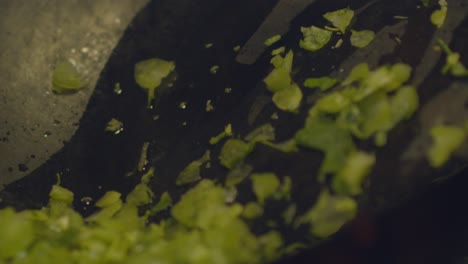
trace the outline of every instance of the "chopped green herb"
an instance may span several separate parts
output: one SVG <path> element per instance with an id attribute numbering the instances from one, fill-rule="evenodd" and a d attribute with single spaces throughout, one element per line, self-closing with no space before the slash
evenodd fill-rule
<path id="1" fill-rule="evenodd" d="M 442 74 L 446 74 L 450 72 L 450 74 L 456 77 L 467 77 L 468 75 L 468 70 L 460 61 L 460 54 L 456 52 L 453 52 L 443 40 L 439 39 L 438 42 L 446 54 L 447 55 L 446 59 L 446 63 L 442 69 Z"/>
<path id="2" fill-rule="evenodd" d="M 0 211 L 0 237 L 1 235 L 0 244 L 0 262 L 5 263 L 9 259 L 14 257 L 28 248 L 28 246 L 32 244 L 35 239 L 35 235 L 33 222 L 31 220 L 31 212 L 16 213 L 12 208 L 7 208 Z"/>
<path id="3" fill-rule="evenodd" d="M 392 118 L 391 127 L 392 127 L 401 121 L 408 119 L 414 114 L 417 109 L 419 105 L 419 98 L 417 92 L 415 88 L 411 86 L 405 86 L 400 88 L 392 98 L 391 96 L 390 102 L 392 110 Z"/>
<path id="4" fill-rule="evenodd" d="M 343 39 L 340 38 L 333 47 L 333 49 L 337 49 L 341 47 L 343 43 Z"/>
<path id="5" fill-rule="evenodd" d="M 264 211 L 262 206 L 259 203 L 255 202 L 249 202 L 244 206 L 244 210 L 242 214 L 244 218 L 249 219 L 254 219 L 262 216 Z"/>
<path id="6" fill-rule="evenodd" d="M 245 135 L 245 140 L 251 142 L 257 142 L 274 141 L 275 139 L 275 131 L 274 127 L 270 124 L 265 124 L 255 129 L 246 136 Z"/>
<path id="7" fill-rule="evenodd" d="M 362 63 L 353 67 L 353 68 L 347 77 L 342 83 L 343 86 L 347 86 L 355 82 L 359 82 L 365 79 L 369 76 L 370 72 L 370 71 L 369 67 L 367 63 Z"/>
<path id="8" fill-rule="evenodd" d="M 347 131 L 340 128 L 333 122 L 331 120 L 323 119 L 314 119 L 314 121 L 308 121 L 311 123 L 306 125 L 306 128 L 300 130 L 296 133 L 295 138 L 298 145 L 324 152 L 325 156 L 320 169 L 320 180 L 324 180 L 324 176 L 329 173 L 335 173 L 339 171 L 345 163 L 349 153 L 355 149 L 351 136 Z"/>
<path id="9" fill-rule="evenodd" d="M 264 44 L 267 46 L 270 46 L 277 42 L 281 39 L 281 35 L 276 35 L 274 36 L 273 36 L 267 39 Z"/>
<path id="10" fill-rule="evenodd" d="M 439 0 L 440 9 L 436 10 L 431 14 L 431 18 L 430 19 L 433 25 L 437 26 L 438 28 L 442 27 L 446 19 L 448 9 L 448 5 L 446 0 Z"/>
<path id="11" fill-rule="evenodd" d="M 314 52 L 315 51 L 322 49 L 330 40 L 332 36 L 332 32 L 330 31 L 313 26 L 309 27 L 301 27 L 301 31 L 303 35 L 303 39 L 299 42 L 300 47 L 306 50 Z"/>
<path id="12" fill-rule="evenodd" d="M 173 205 L 173 202 L 171 197 L 168 192 L 164 192 L 161 196 L 157 204 L 151 209 L 151 213 L 154 214 L 156 214 L 167 209 Z"/>
<path id="13" fill-rule="evenodd" d="M 323 16 L 324 18 L 332 23 L 334 27 L 338 28 L 342 33 L 344 33 L 351 22 L 354 16 L 354 11 L 348 8 L 343 8 L 345 9 L 342 9 L 326 13 Z"/>
<path id="14" fill-rule="evenodd" d="M 275 194 L 280 186 L 280 182 L 278 178 L 275 174 L 271 173 L 256 173 L 251 176 L 253 185 L 253 189 L 256 196 L 260 204 L 264 204 L 265 200 Z"/>
<path id="15" fill-rule="evenodd" d="M 302 90 L 295 84 L 291 84 L 288 88 L 275 92 L 272 99 L 274 104 L 281 110 L 289 112 L 296 112 L 300 106 L 303 96 Z"/>
<path id="16" fill-rule="evenodd" d="M 328 94 L 318 100 L 314 107 L 314 109 L 316 109 L 326 113 L 337 113 L 341 111 L 347 107 L 351 104 L 351 100 L 341 92 L 334 92 L 329 94 Z"/>
<path id="17" fill-rule="evenodd" d="M 269 75 L 264 79 L 267 89 L 272 92 L 276 92 L 287 88 L 291 85 L 292 81 L 290 74 L 292 68 L 293 60 L 293 55 L 292 51 L 289 51 L 284 58 L 280 55 L 273 56 L 272 63 L 275 68 L 271 71 Z"/>
<path id="18" fill-rule="evenodd" d="M 268 142 L 262 142 L 265 144 L 276 149 L 286 153 L 298 152 L 299 150 L 297 146 L 296 141 L 295 139 L 290 139 L 283 142 L 276 143 Z"/>
<path id="19" fill-rule="evenodd" d="M 122 91 L 121 85 L 118 81 L 116 84 L 115 82 L 114 89 L 114 93 L 118 95 L 122 94 L 123 90 Z"/>
<path id="20" fill-rule="evenodd" d="M 77 70 L 74 65 L 67 61 L 68 62 L 59 63 L 55 68 L 53 72 L 53 78 L 52 82 L 53 86 L 52 90 L 58 94 L 74 92 L 84 87 L 87 83 L 83 79 Z"/>
<path id="21" fill-rule="evenodd" d="M 283 211 L 282 216 L 285 223 L 289 225 L 293 223 L 295 217 L 297 212 L 297 205 L 295 204 L 291 204 Z"/>
<path id="22" fill-rule="evenodd" d="M 147 158 L 148 152 L 149 142 L 144 142 L 141 149 L 139 161 L 137 166 L 137 170 L 139 171 L 143 171 L 148 162 Z"/>
<path id="23" fill-rule="evenodd" d="M 222 165 L 229 169 L 235 168 L 233 167 L 238 164 L 253 150 L 253 146 L 239 139 L 228 139 L 222 147 L 219 159 Z"/>
<path id="24" fill-rule="evenodd" d="M 210 144 L 213 145 L 217 144 L 220 141 L 226 137 L 230 137 L 233 135 L 232 126 L 230 123 L 224 127 L 226 128 L 221 133 L 214 137 L 212 137 L 209 141 Z"/>
<path id="25" fill-rule="evenodd" d="M 265 257 L 264 261 L 269 263 L 273 261 L 278 259 L 281 255 L 281 250 L 280 250 L 283 244 L 283 240 L 281 236 L 281 234 L 276 231 L 270 231 L 267 233 L 262 235 L 258 238 L 262 252 Z"/>
<path id="26" fill-rule="evenodd" d="M 236 165 L 233 169 L 232 168 L 226 176 L 225 185 L 227 188 L 232 187 L 240 183 L 249 176 L 252 171 L 253 171 L 253 167 L 249 165 L 241 163 L 241 164 Z"/>
<path id="27" fill-rule="evenodd" d="M 176 180 L 176 184 L 179 185 L 183 185 L 195 182 L 201 179 L 200 170 L 200 169 L 206 162 L 210 161 L 210 151 L 206 151 L 203 156 L 199 159 L 191 162 L 188 166 L 181 171 Z"/>
<path id="28" fill-rule="evenodd" d="M 301 217 L 300 222 L 303 223 L 309 223 L 311 226 L 310 232 L 314 235 L 321 238 L 325 238 L 330 236 L 337 232 L 344 224 L 353 219 L 357 211 L 357 204 L 355 200 L 345 196 L 332 195 L 326 190 L 321 192 L 316 203 L 306 214 Z"/>
<path id="29" fill-rule="evenodd" d="M 351 195 L 353 196 L 361 194 L 362 190 L 362 183 L 367 175 L 370 171 L 375 163 L 375 155 L 374 155 L 359 151 L 351 153 L 348 157 L 345 163 L 343 168 L 337 173 L 333 180 L 333 189 L 336 193 L 344 195 Z"/>
<path id="30" fill-rule="evenodd" d="M 372 31 L 368 30 L 358 31 L 353 30 L 350 32 L 352 32 L 350 40 L 351 41 L 351 45 L 358 48 L 363 48 L 367 46 L 372 42 L 375 37 L 375 33 Z"/>
<path id="31" fill-rule="evenodd" d="M 334 86 L 338 83 L 338 80 L 337 79 L 325 76 L 326 77 L 310 78 L 306 79 L 304 82 L 304 86 L 308 88 L 318 88 L 322 91 L 328 90 L 330 88 Z"/>
<path id="32" fill-rule="evenodd" d="M 105 130 L 106 131 L 113 132 L 114 134 L 118 134 L 123 131 L 123 123 L 118 120 L 114 118 L 112 118 L 107 124 Z"/>
<path id="33" fill-rule="evenodd" d="M 275 56 L 285 52 L 285 48 L 284 46 L 273 50 L 271 53 L 271 55 Z"/>
<path id="34" fill-rule="evenodd" d="M 455 150 L 457 150 L 464 141 L 466 136 L 466 133 L 464 129 L 456 126 L 448 126 L 440 125 L 432 128 L 430 132 L 433 141 L 428 153 L 428 158 L 430 163 L 432 167 L 438 168 L 445 164 Z"/>
<path id="35" fill-rule="evenodd" d="M 233 50 L 234 52 L 238 52 L 241 48 L 241 46 L 239 45 L 235 46 L 234 45 Z"/>
<path id="36" fill-rule="evenodd" d="M 138 62 L 135 66 L 134 73 L 136 82 L 139 86 L 147 91 L 148 95 L 148 108 L 155 96 L 155 91 L 157 87 L 159 87 L 163 79 L 166 77 L 174 70 L 175 66 L 174 62 L 170 61 L 163 60 L 158 58 L 154 58 Z"/>
<path id="37" fill-rule="evenodd" d="M 219 65 L 213 65 L 210 69 L 210 73 L 215 74 L 217 73 L 219 69 Z"/>

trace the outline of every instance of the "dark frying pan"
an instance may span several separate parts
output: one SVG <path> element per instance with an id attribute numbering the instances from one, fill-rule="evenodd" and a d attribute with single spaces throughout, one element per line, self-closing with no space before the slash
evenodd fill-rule
<path id="1" fill-rule="evenodd" d="M 262 84 L 262 78 L 270 71 L 268 51 L 254 55 L 252 61 L 242 61 L 232 47 L 246 44 L 278 2 L 267 0 L 250 1 L 174 0 L 156 0 L 150 2 L 132 21 L 105 66 L 73 138 L 44 164 L 25 177 L 6 186 L 1 194 L 3 206 L 12 205 L 19 209 L 43 206 L 47 201 L 49 188 L 56 180 L 57 172 L 61 175 L 63 185 L 73 190 L 77 197 L 99 198 L 105 191 L 112 189 L 127 193 L 138 180 L 137 166 L 141 149 L 145 142 L 149 142 L 148 154 L 149 166 L 155 166 L 156 176 L 151 185 L 157 195 L 167 190 L 176 197 L 189 187 L 176 187 L 174 178 L 189 162 L 200 157 L 207 148 L 212 148 L 215 157 L 220 148 L 208 145 L 209 138 L 222 130 L 226 123 L 232 123 L 236 134 L 243 135 L 259 125 L 270 122 L 277 128 L 278 141 L 290 138 L 302 125 L 309 105 L 303 105 L 299 114 L 295 115 L 278 112 L 270 102 L 270 96 Z M 438 73 L 445 59 L 432 49 L 438 38 L 444 39 L 453 49 L 468 55 L 468 6 L 461 0 L 451 1 L 449 15 L 444 27 L 438 31 L 428 20 L 433 9 L 418 7 L 420 0 L 384 1 L 315 1 L 295 17 L 280 43 L 296 50 L 294 77 L 299 83 L 309 76 L 333 75 L 344 76 L 355 63 L 366 61 L 372 66 L 388 63 L 403 62 L 412 65 L 415 70 L 412 83 L 420 88 L 421 109 L 413 119 L 400 125 L 390 133 L 387 146 L 377 149 L 365 141 L 360 147 L 377 152 L 377 164 L 372 172 L 360 201 L 362 214 L 383 215 L 406 203 L 410 198 L 431 189 L 434 184 L 441 182 L 460 172 L 466 166 L 467 146 L 463 147 L 441 170 L 431 169 L 425 158 L 429 138 L 427 132 L 437 119 L 450 124 L 466 121 L 468 96 L 466 80 L 449 78 Z M 359 11 L 353 27 L 359 29 L 371 29 L 378 33 L 376 39 L 368 48 L 357 50 L 345 44 L 340 49 L 309 53 L 298 48 L 301 25 L 319 24 L 322 13 L 347 6 Z M 285 154 L 261 145 L 246 159 L 258 171 L 272 171 L 293 177 L 293 199 L 298 203 L 299 211 L 304 212 L 314 201 L 321 187 L 315 177 L 322 158 L 319 152 L 305 151 L 295 154 Z M 158 95 L 153 109 L 146 109 L 146 94 L 135 85 L 132 68 L 136 62 L 152 57 L 158 57 L 176 61 L 177 72 L 164 84 Z M 124 122 L 124 131 L 116 136 L 104 131 L 105 125 L 112 117 Z M 211 168 L 203 171 L 203 177 L 223 180 L 226 170 L 214 163 Z M 74 206 L 87 216 L 95 209 L 77 199 Z M 248 200 L 253 194 L 247 185 L 241 185 L 239 201 Z M 286 239 L 301 240 L 301 231 L 284 229 Z M 114 85 L 119 82 L 124 92 L 119 95 L 114 92 Z M 205 111 L 208 99 L 213 104 L 215 111 Z M 210 72 L 212 65 L 220 65 L 216 75 Z M 280 115 L 277 120 L 269 119 L 275 111 Z M 275 217 L 276 208 L 271 208 L 269 217 Z M 396 15 L 409 17 L 403 20 L 395 19 Z"/>

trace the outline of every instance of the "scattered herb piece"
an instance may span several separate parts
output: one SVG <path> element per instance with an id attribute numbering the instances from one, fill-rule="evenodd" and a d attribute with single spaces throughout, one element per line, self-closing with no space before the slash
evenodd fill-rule
<path id="1" fill-rule="evenodd" d="M 300 47 L 306 50 L 313 52 L 322 49 L 330 40 L 332 36 L 332 32 L 330 31 L 313 26 L 309 27 L 301 27 L 301 31 L 303 35 L 303 39 L 299 42 Z"/>
<path id="2" fill-rule="evenodd" d="M 258 127 L 251 132 L 246 136 L 245 135 L 245 140 L 249 142 L 259 142 L 274 141 L 275 139 L 275 131 L 274 127 L 270 124 L 265 124 L 263 125 Z"/>
<path id="3" fill-rule="evenodd" d="M 358 195 L 362 193 L 362 183 L 367 175 L 370 171 L 375 163 L 376 159 L 374 155 L 359 151 L 351 153 L 348 157 L 342 169 L 336 175 L 333 180 L 333 190 L 337 193 L 343 195 L 349 195 L 353 196 Z"/>
<path id="4" fill-rule="evenodd" d="M 439 2 L 440 9 L 434 11 L 431 15 L 430 19 L 433 25 L 438 26 L 436 27 L 441 28 L 443 25 L 446 19 L 448 9 L 448 5 L 446 0 L 439 0 L 438 4 Z"/>
<path id="5" fill-rule="evenodd" d="M 176 180 L 176 184 L 179 185 L 183 185 L 195 182 L 201 179 L 200 170 L 200 169 L 206 162 L 210 161 L 211 157 L 210 156 L 210 151 L 206 151 L 203 156 L 199 159 L 191 162 L 188 166 L 181 171 Z"/>
<path id="6" fill-rule="evenodd" d="M 335 27 L 341 31 L 343 33 L 345 32 L 347 28 L 350 24 L 354 16 L 354 11 L 348 8 L 343 8 L 345 9 L 342 9 L 326 13 L 322 16 L 327 20 L 330 21 L 333 25 Z"/>
<path id="7" fill-rule="evenodd" d="M 239 139 L 228 139 L 222 147 L 219 159 L 222 165 L 229 169 L 235 168 L 233 167 L 238 164 L 253 150 L 253 146 Z"/>
<path id="8" fill-rule="evenodd" d="M 440 126 L 435 126 L 431 129 L 430 133 L 433 141 L 428 153 L 428 158 L 431 166 L 437 168 L 441 167 L 450 157 L 455 150 L 459 148 L 464 141 L 466 136 L 466 133 L 464 129 L 456 126 L 452 126 L 438 125 Z"/>
<path id="9" fill-rule="evenodd" d="M 84 87 L 87 83 L 83 79 L 77 70 L 74 65 L 67 61 L 68 62 L 63 62 L 58 64 L 55 68 L 53 72 L 53 78 L 52 82 L 53 86 L 52 90 L 56 93 L 59 94 L 75 92 Z"/>
<path id="10" fill-rule="evenodd" d="M 320 194 L 316 203 L 307 213 L 300 218 L 300 223 L 309 223 L 311 226 L 310 230 L 313 235 L 321 238 L 325 238 L 335 233 L 347 222 L 354 218 L 357 210 L 357 204 L 355 200 L 345 196 L 331 195 L 328 190 L 324 190 Z"/>
<path id="11" fill-rule="evenodd" d="M 120 121 L 114 118 L 112 118 L 107 124 L 105 130 L 106 131 L 112 132 L 117 135 L 118 134 L 122 132 L 124 128 L 123 127 L 123 123 Z"/>
<path id="12" fill-rule="evenodd" d="M 281 39 L 281 35 L 276 35 L 274 36 L 273 36 L 267 39 L 264 44 L 267 46 L 270 46 L 277 42 Z"/>
<path id="13" fill-rule="evenodd" d="M 352 33 L 350 39 L 352 47 L 353 46 L 359 48 L 363 48 L 367 46 L 372 42 L 375 37 L 375 33 L 372 31 L 368 30 L 358 31 L 353 30 L 351 31 Z"/>
<path id="14" fill-rule="evenodd" d="M 156 88 L 159 87 L 163 79 L 166 77 L 174 70 L 175 66 L 174 62 L 161 59 L 157 58 L 150 59 L 139 62 L 135 66 L 134 73 L 135 79 L 138 85 L 142 88 L 146 90 L 148 94 L 148 107 L 150 106 L 153 99 L 154 99 L 155 93 Z"/>
<path id="15" fill-rule="evenodd" d="M 325 76 L 323 77 L 313 78 L 309 78 L 305 80 L 303 85 L 308 88 L 318 88 L 322 91 L 324 91 L 334 86 L 338 83 L 338 80 L 337 79 Z"/>
<path id="16" fill-rule="evenodd" d="M 220 142 L 223 138 L 227 137 L 231 137 L 233 135 L 232 126 L 230 123 L 228 124 L 227 124 L 222 132 L 216 136 L 211 138 L 209 141 L 210 144 L 213 145 L 214 145 Z"/>
<path id="17" fill-rule="evenodd" d="M 278 178 L 275 174 L 271 173 L 256 173 L 251 176 L 252 180 L 253 188 L 255 194 L 260 204 L 264 204 L 265 200 L 273 195 L 277 191 L 280 186 L 280 182 Z"/>

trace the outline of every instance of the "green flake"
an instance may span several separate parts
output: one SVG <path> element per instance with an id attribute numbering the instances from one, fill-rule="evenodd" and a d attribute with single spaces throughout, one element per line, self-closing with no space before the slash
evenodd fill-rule
<path id="1" fill-rule="evenodd" d="M 347 28 L 350 24 L 354 16 L 354 11 L 348 8 L 343 8 L 345 9 L 335 10 L 337 11 L 328 12 L 323 15 L 324 18 L 333 24 L 333 26 L 340 30 L 343 34 L 345 32 Z"/>
<path id="2" fill-rule="evenodd" d="M 230 137 L 233 135 L 232 126 L 230 123 L 224 127 L 226 128 L 221 133 L 214 137 L 212 137 L 209 141 L 210 144 L 213 145 L 217 144 L 220 141 L 226 137 Z"/>
<path id="3" fill-rule="evenodd" d="M 335 92 L 328 94 L 323 97 L 317 101 L 314 107 L 314 109 L 316 109 L 323 112 L 330 113 L 337 113 L 347 107 L 351 104 L 351 100 L 341 92 Z"/>
<path id="4" fill-rule="evenodd" d="M 304 49 L 313 52 L 321 49 L 329 42 L 331 38 L 333 33 L 330 31 L 313 26 L 309 27 L 301 27 L 301 31 L 303 35 L 303 39 L 300 40 L 299 46 Z"/>
<path id="5" fill-rule="evenodd" d="M 343 86 L 347 86 L 355 82 L 359 82 L 365 79 L 369 76 L 370 72 L 370 71 L 369 67 L 367 63 L 363 63 L 355 65 L 347 77 L 342 83 Z"/>
<path id="6" fill-rule="evenodd" d="M 268 142 L 262 142 L 265 144 L 280 151 L 287 153 L 298 152 L 299 150 L 296 143 L 295 139 L 290 139 L 283 142 L 276 143 Z"/>
<path id="7" fill-rule="evenodd" d="M 114 134 L 118 134 L 123 131 L 123 123 L 120 121 L 114 118 L 113 118 L 106 124 L 105 131 L 113 132 Z"/>
<path id="8" fill-rule="evenodd" d="M 328 173 L 335 173 L 339 171 L 345 163 L 349 153 L 355 149 L 351 136 L 349 132 L 340 128 L 333 122 L 330 120 L 318 119 L 314 121 L 308 121 L 310 122 L 307 127 L 300 130 L 296 133 L 295 138 L 298 145 L 309 148 L 321 151 L 323 152 L 325 156 L 320 169 L 320 180 L 324 180 L 324 176 Z"/>
<path id="9" fill-rule="evenodd" d="M 285 52 L 285 48 L 283 45 L 282 47 L 272 50 L 271 55 L 274 56 L 281 54 Z"/>
<path id="10" fill-rule="evenodd" d="M 275 131 L 274 127 L 270 124 L 265 124 L 263 125 L 258 127 L 251 132 L 247 135 L 245 136 L 245 140 L 249 142 L 259 142 L 274 141 L 275 139 Z"/>
<path id="11" fill-rule="evenodd" d="M 225 185 L 225 186 L 229 188 L 234 186 L 240 183 L 249 176 L 252 171 L 253 171 L 253 167 L 249 165 L 243 163 L 236 165 L 233 169 L 232 168 L 226 176 Z"/>
<path id="12" fill-rule="evenodd" d="M 266 46 L 270 46 L 277 42 L 281 39 L 281 35 L 276 35 L 274 36 L 273 36 L 267 39 L 264 43 Z"/>
<path id="13" fill-rule="evenodd" d="M 210 161 L 210 151 L 206 151 L 203 156 L 199 159 L 191 162 L 188 166 L 181 171 L 176 180 L 176 185 L 183 185 L 195 182 L 201 179 L 201 175 L 200 174 L 201 168 L 206 162 Z"/>
<path id="14" fill-rule="evenodd" d="M 336 193 L 344 195 L 349 195 L 353 196 L 361 194 L 362 190 L 362 184 L 365 178 L 372 168 L 376 161 L 375 155 L 359 151 L 351 153 L 348 157 L 343 167 L 337 174 L 334 178 L 332 183 L 333 189 Z"/>
<path id="15" fill-rule="evenodd" d="M 139 62 L 135 65 L 134 74 L 135 80 L 138 85 L 143 89 L 147 91 L 148 95 L 148 108 L 155 96 L 155 91 L 160 85 L 163 79 L 169 75 L 175 68 L 174 62 L 161 59 L 157 58 L 150 59 Z"/>
<path id="16" fill-rule="evenodd" d="M 154 214 L 156 214 L 160 212 L 165 210 L 173 205 L 173 202 L 171 197 L 167 191 L 166 190 L 161 196 L 157 204 L 151 209 L 151 213 Z"/>
<path id="17" fill-rule="evenodd" d="M 440 9 L 434 11 L 431 15 L 430 19 L 432 24 L 439 28 L 441 28 L 446 20 L 448 8 L 448 5 L 446 0 L 439 0 Z"/>
<path id="18" fill-rule="evenodd" d="M 351 30 L 352 33 L 350 39 L 351 45 L 358 48 L 363 48 L 367 46 L 372 42 L 375 37 L 375 33 L 373 31 L 369 30 L 365 30 L 359 31 Z"/>
<path id="19" fill-rule="evenodd" d="M 215 74 L 217 73 L 219 69 L 219 65 L 213 65 L 210 69 L 210 73 Z"/>
<path id="20" fill-rule="evenodd" d="M 275 174 L 271 173 L 256 173 L 251 176 L 253 186 L 253 190 L 260 204 L 263 204 L 265 200 L 275 194 L 280 186 L 280 182 L 278 178 Z"/>
<path id="21" fill-rule="evenodd" d="M 432 144 L 428 152 L 428 158 L 431 166 L 437 168 L 443 166 L 448 160 L 454 151 L 458 149 L 465 140 L 466 134 L 463 128 L 455 126 L 451 126 L 439 125 L 431 128 L 430 132 L 432 139 Z"/>
<path id="22" fill-rule="evenodd" d="M 305 80 L 303 85 L 308 88 L 318 88 L 322 91 L 325 91 L 334 86 L 338 83 L 338 80 L 337 79 L 325 76 L 325 77 L 312 78 L 308 78 Z"/>
<path id="23" fill-rule="evenodd" d="M 267 233 L 262 235 L 258 238 L 262 252 L 263 252 L 264 259 L 264 263 L 269 263 L 280 258 L 281 254 L 281 248 L 283 245 L 283 240 L 280 233 L 276 231 L 270 231 Z"/>
<path id="24" fill-rule="evenodd" d="M 272 92 L 276 92 L 287 88 L 291 86 L 292 80 L 290 74 L 292 68 L 293 60 L 293 53 L 294 52 L 290 51 L 283 57 L 279 55 L 274 56 L 271 62 L 275 68 L 271 71 L 269 75 L 264 79 L 264 83 L 265 83 L 268 90 Z"/>
<path id="25" fill-rule="evenodd" d="M 306 214 L 301 217 L 300 222 L 303 223 L 309 223 L 311 226 L 310 230 L 313 235 L 322 238 L 326 238 L 337 232 L 342 226 L 355 217 L 357 210 L 357 204 L 355 200 L 345 196 L 331 195 L 328 190 L 324 190 L 320 194 L 316 203 Z"/>
<path id="26" fill-rule="evenodd" d="M 448 46 L 441 38 L 437 41 L 447 55 L 446 59 L 446 63 L 442 69 L 442 73 L 445 74 L 449 73 L 453 76 L 458 77 L 467 77 L 468 75 L 468 70 L 460 61 L 460 54 L 456 52 L 453 52 Z"/>
<path id="27" fill-rule="evenodd" d="M 288 88 L 280 90 L 274 93 L 273 98 L 272 97 L 273 102 L 280 110 L 288 112 L 296 112 L 300 106 L 303 96 L 302 90 L 295 84 L 291 84 Z"/>
<path id="28" fill-rule="evenodd" d="M 58 94 L 75 92 L 83 87 L 87 84 L 77 70 L 74 65 L 67 61 L 68 62 L 63 62 L 58 64 L 55 68 L 53 72 L 53 78 L 52 82 L 53 86 L 52 90 Z"/>
<path id="29" fill-rule="evenodd" d="M 13 257 L 25 250 L 35 239 L 35 232 L 33 223 L 30 218 L 30 214 L 26 212 L 24 213 L 17 213 L 11 208 L 8 208 L 0 210 L 0 249 L 0 262 L 5 263 L 9 263 L 8 259 Z"/>
<path id="30" fill-rule="evenodd" d="M 219 159 L 222 165 L 229 169 L 234 168 L 238 164 L 243 161 L 246 156 L 253 150 L 253 146 L 239 139 L 228 139 L 222 147 Z"/>
<path id="31" fill-rule="evenodd" d="M 243 210 L 242 216 L 247 219 L 254 219 L 258 218 L 262 216 L 264 211 L 262 206 L 259 203 L 255 202 L 248 202 L 244 207 L 244 212 Z"/>

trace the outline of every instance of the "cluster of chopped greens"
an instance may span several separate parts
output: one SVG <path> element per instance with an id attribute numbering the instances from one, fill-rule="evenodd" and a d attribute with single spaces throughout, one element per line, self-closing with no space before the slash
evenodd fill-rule
<path id="1" fill-rule="evenodd" d="M 275 201 L 287 202 L 287 206 L 279 212 L 287 227 L 295 229 L 306 226 L 313 238 L 327 238 L 335 233 L 356 215 L 358 208 L 356 197 L 362 194 L 367 175 L 371 172 L 377 160 L 376 155 L 358 148 L 356 140 L 371 140 L 377 148 L 386 145 L 388 133 L 397 125 L 413 116 L 419 105 L 419 97 L 415 87 L 408 84 L 413 68 L 403 63 L 382 66 L 372 69 L 364 62 L 353 67 L 345 79 L 341 80 L 327 76 L 307 78 L 301 86 L 320 90 L 320 98 L 310 107 L 303 128 L 296 131 L 292 139 L 276 143 L 275 128 L 270 124 L 261 125 L 243 136 L 235 135 L 231 124 L 227 124 L 223 131 L 209 140 L 210 146 L 223 142 L 217 160 L 227 171 L 222 185 L 216 180 L 203 179 L 202 168 L 214 162 L 211 150 L 206 150 L 203 156 L 184 167 L 175 180 L 176 185 L 194 185 L 176 203 L 167 191 L 157 199 L 148 184 L 155 170 L 151 169 L 142 177 L 141 181 L 123 200 L 120 193 L 109 190 L 95 205 L 100 209 L 86 219 L 72 209 L 73 193 L 57 184 L 51 188 L 49 205 L 42 209 L 17 212 L 10 208 L 0 210 L 0 264 L 48 263 L 52 260 L 64 263 L 139 263 L 263 263 L 272 261 L 307 245 L 286 242 L 272 220 L 266 223 L 270 230 L 255 234 L 251 229 L 250 223 L 263 217 L 269 203 Z M 255 169 L 244 160 L 254 151 L 258 143 L 284 152 L 317 151 L 324 156 L 317 175 L 322 188 L 315 202 L 310 200 L 310 208 L 300 215 L 292 196 L 293 179 L 286 175 L 279 175 L 269 172 L 253 173 Z M 303 100 L 303 91 L 292 75 L 294 52 L 283 47 L 272 50 L 272 70 L 263 80 L 268 91 L 272 93 L 272 102 L 279 110 L 294 114 L 298 112 Z M 300 28 L 304 38 L 298 43 L 301 48 L 313 52 L 324 48 L 335 34 L 346 34 L 355 15 L 353 10 L 345 8 L 322 15 L 331 25 L 323 29 L 315 26 Z M 439 125 L 431 129 L 432 144 L 427 156 L 432 167 L 441 167 L 466 139 L 468 128 Z M 160 84 L 175 68 L 174 62 L 154 58 L 137 63 L 134 71 L 136 83 L 148 92 L 148 105 L 150 105 Z M 71 64 L 58 65 L 54 73 L 54 89 L 57 93 L 80 89 L 84 84 Z M 446 65 L 441 71 L 456 77 L 468 77 L 468 71 L 460 61 L 460 54 L 453 51 L 441 40 L 440 45 L 447 55 Z M 365 48 L 375 37 L 375 32 L 350 30 L 350 42 L 353 47 Z M 236 201 L 237 188 L 240 183 L 249 183 L 255 198 L 242 204 Z M 441 27 L 447 12 L 447 1 L 439 0 L 440 10 L 436 10 L 431 17 L 432 23 Z M 122 123 L 112 118 L 105 130 L 114 132 L 122 130 Z M 265 40 L 265 45 L 271 46 L 282 38 L 278 35 Z M 149 221 L 153 216 L 170 215 L 159 222 Z M 340 38 L 333 48 L 338 48 L 344 41 Z M 220 68 L 216 65 L 209 70 L 214 74 Z M 208 43 L 204 47 L 211 48 L 214 44 Z"/>
<path id="2" fill-rule="evenodd" d="M 264 79 L 267 89 L 273 93 L 272 99 L 275 105 L 280 109 L 284 111 L 293 112 L 297 111 L 301 103 L 303 97 L 303 93 L 296 83 L 292 82 L 291 73 L 293 62 L 294 53 L 290 50 L 284 57 L 279 54 L 274 56 L 271 60 L 271 64 L 275 67 L 274 68 L 271 73 Z"/>
<path id="3" fill-rule="evenodd" d="M 300 41 L 299 46 L 304 49 L 313 52 L 317 51 L 326 46 L 333 36 L 333 32 L 337 32 L 340 34 L 345 34 L 354 17 L 354 11 L 348 8 L 344 8 L 326 13 L 322 16 L 331 23 L 332 27 L 327 26 L 323 29 L 315 26 L 305 27 L 301 27 L 301 31 L 303 35 L 303 39 Z M 369 45 L 375 37 L 375 33 L 370 30 L 365 30 L 359 31 L 355 30 L 351 30 L 350 42 L 352 46 L 359 48 L 363 48 Z M 340 38 L 333 48 L 339 48 L 344 41 Z"/>
<path id="4" fill-rule="evenodd" d="M 0 249 L 0 263 L 49 263 L 53 262 L 68 263 L 133 263 L 138 264 L 157 263 L 260 263 L 276 259 L 284 254 L 281 248 L 283 244 L 281 236 L 275 231 L 270 231 L 260 235 L 254 235 L 244 220 L 244 215 L 257 215 L 261 207 L 251 204 L 246 206 L 236 203 L 226 203 L 224 197 L 227 190 L 208 180 L 203 180 L 181 197 L 179 202 L 172 206 L 172 199 L 168 193 L 162 193 L 158 203 L 142 214 L 138 214 L 140 206 L 149 205 L 155 196 L 147 184 L 153 171 L 150 171 L 134 189 L 122 200 L 120 193 L 112 191 L 106 193 L 96 204 L 99 210 L 85 219 L 71 208 L 74 197 L 72 192 L 58 185 L 51 187 L 49 205 L 43 209 L 17 212 L 10 208 L 0 210 Z M 159 223 L 147 223 L 148 217 L 163 211 L 169 210 L 171 214 L 170 218 Z M 270 195 L 273 189 L 259 191 L 264 195 Z"/>

